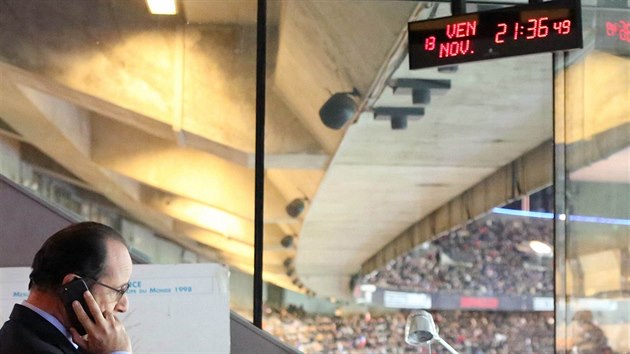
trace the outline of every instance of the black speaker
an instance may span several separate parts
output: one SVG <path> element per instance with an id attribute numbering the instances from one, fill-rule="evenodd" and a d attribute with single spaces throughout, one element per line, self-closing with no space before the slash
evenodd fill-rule
<path id="1" fill-rule="evenodd" d="M 346 122 L 353 117 L 356 111 L 357 107 L 355 102 L 352 98 L 350 93 L 336 93 L 329 98 L 320 109 L 319 114 L 321 119 L 325 126 L 337 130 L 343 127 Z"/>
<path id="2" fill-rule="evenodd" d="M 281 241 L 281 245 L 285 248 L 289 248 L 293 243 L 293 241 L 294 237 L 290 235 L 286 235 L 288 236 L 283 237 Z"/>
<path id="3" fill-rule="evenodd" d="M 298 217 L 304 210 L 305 208 L 305 203 L 304 199 L 300 198 L 296 198 L 287 205 L 285 209 L 288 215 L 294 218 Z"/>

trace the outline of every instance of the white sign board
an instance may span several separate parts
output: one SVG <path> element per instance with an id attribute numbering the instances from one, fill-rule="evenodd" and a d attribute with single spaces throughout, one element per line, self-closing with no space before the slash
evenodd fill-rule
<path id="1" fill-rule="evenodd" d="M 432 300 L 430 295 L 422 293 L 413 293 L 401 292 L 389 291 L 385 290 L 384 293 L 384 306 L 390 308 L 420 309 L 430 309 L 432 306 Z"/>
<path id="2" fill-rule="evenodd" d="M 534 297 L 533 300 L 533 307 L 534 311 L 553 311 L 554 309 L 554 298 L 552 297 Z"/>
<path id="3" fill-rule="evenodd" d="M 585 298 L 571 299 L 570 306 L 575 310 L 580 310 L 603 311 L 617 311 L 619 306 L 617 300 L 609 299 Z"/>
<path id="4" fill-rule="evenodd" d="M 31 269 L 24 267 L 15 268 L 0 268 L 0 322 L 4 323 L 8 319 L 13 307 L 14 303 L 20 303 L 28 297 L 28 280 Z"/>
<path id="5" fill-rule="evenodd" d="M 123 321 L 131 338 L 134 354 L 149 353 L 230 353 L 230 324 L 228 268 L 219 264 L 183 264 L 181 265 L 134 265 L 130 288 L 128 294 L 130 304 L 128 312 L 119 316 Z M 14 303 L 21 303 L 28 295 L 28 282 L 29 268 L 0 268 L 0 320 L 3 324 L 8 318 Z"/>

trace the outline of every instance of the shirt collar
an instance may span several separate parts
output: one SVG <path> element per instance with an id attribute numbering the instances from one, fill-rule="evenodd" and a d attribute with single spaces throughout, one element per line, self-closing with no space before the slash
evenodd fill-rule
<path id="1" fill-rule="evenodd" d="M 24 300 L 22 303 L 22 305 L 30 309 L 45 319 L 50 323 L 64 335 L 76 349 L 78 346 L 72 341 L 72 337 L 69 331 L 58 319 L 47 312 Z"/>

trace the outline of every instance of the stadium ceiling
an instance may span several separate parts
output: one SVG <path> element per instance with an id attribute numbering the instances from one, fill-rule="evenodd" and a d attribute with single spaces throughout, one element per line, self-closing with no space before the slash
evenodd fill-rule
<path id="1" fill-rule="evenodd" d="M 426 240 L 509 199 L 551 183 L 551 148 L 553 109 L 551 54 L 539 55 L 460 65 L 457 71 L 407 70 L 404 35 L 408 19 L 427 17 L 432 9 L 426 3 L 338 1 L 269 1 L 265 229 L 264 280 L 300 292 L 294 277 L 319 295 L 349 298 L 349 277 L 361 269 L 368 270 Z M 63 4 L 18 0 L 0 2 L 0 98 L 0 118 L 12 129 L 2 134 L 38 148 L 69 172 L 70 177 L 94 189 L 163 236 L 247 272 L 253 272 L 255 26 L 253 1 L 207 2 L 182 0 L 183 13 L 171 18 L 152 18 L 142 1 L 105 2 L 92 0 Z M 360 95 L 360 112 L 339 131 L 324 127 L 317 112 L 332 93 L 352 91 L 355 87 Z M 375 119 L 375 108 L 423 107 L 426 111 L 419 121 L 409 120 L 405 130 L 392 130 L 389 120 Z M 431 89 L 431 103 L 417 106 L 399 83 L 407 81 L 449 84 Z M 308 198 L 305 212 L 295 218 L 288 216 L 284 207 L 295 198 Z M 612 120 L 605 127 L 591 127 L 574 141 L 584 140 L 617 126 L 619 121 Z M 284 261 L 295 257 L 296 274 L 288 276 Z M 283 247 L 279 243 L 287 235 L 298 235 L 293 247 Z M 449 7 L 442 4 L 435 15 L 445 16 Z M 596 60 L 614 60 L 601 53 Z"/>

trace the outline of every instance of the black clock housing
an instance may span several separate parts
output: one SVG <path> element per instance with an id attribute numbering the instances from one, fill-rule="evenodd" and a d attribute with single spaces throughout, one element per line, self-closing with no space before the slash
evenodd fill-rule
<path id="1" fill-rule="evenodd" d="M 421 21 L 410 22 L 408 26 L 409 40 L 409 57 L 410 69 L 438 66 L 528 54 L 582 48 L 582 30 L 580 6 L 579 1 L 566 1 L 562 0 L 536 4 L 522 5 L 493 10 Z"/>

